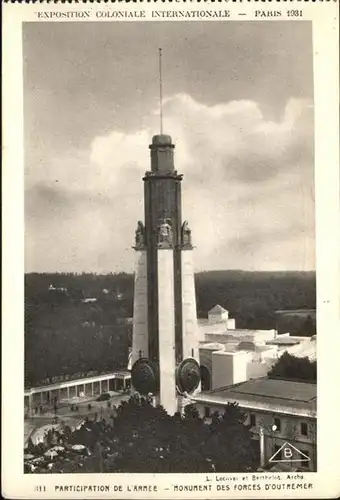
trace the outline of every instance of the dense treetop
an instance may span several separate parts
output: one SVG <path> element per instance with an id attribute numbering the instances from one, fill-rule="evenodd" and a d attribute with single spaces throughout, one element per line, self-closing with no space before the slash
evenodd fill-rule
<path id="1" fill-rule="evenodd" d="M 54 461 L 53 472 L 110 472 L 141 473 L 192 472 L 243 472 L 255 469 L 258 462 L 258 451 L 254 445 L 251 432 L 245 424 L 246 415 L 234 404 L 227 404 L 224 414 L 214 414 L 209 424 L 205 423 L 193 406 L 187 406 L 183 417 L 179 413 L 170 417 L 162 407 L 154 407 L 145 399 L 133 396 L 128 402 L 124 402 L 112 415 L 109 421 L 88 421 L 79 429 L 72 432 L 67 427 L 56 439 L 52 432 L 45 438 L 45 443 L 35 447 L 31 442 L 27 451 L 36 455 L 41 455 L 48 449 L 58 443 L 65 447 L 70 460 L 66 462 L 62 457 Z M 76 454 L 71 455 L 67 452 L 75 444 L 82 444 L 89 450 L 91 458 L 79 460 Z M 35 472 L 46 472 L 43 466 Z"/>
<path id="2" fill-rule="evenodd" d="M 298 381 L 316 383 L 317 381 L 317 361 L 310 361 L 308 357 L 300 358 L 294 356 L 286 352 L 285 352 L 267 374 L 269 378 L 288 380 L 294 380 Z"/>

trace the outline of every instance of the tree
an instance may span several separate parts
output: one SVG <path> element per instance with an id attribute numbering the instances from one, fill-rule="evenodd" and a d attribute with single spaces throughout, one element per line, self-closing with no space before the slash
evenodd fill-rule
<path id="1" fill-rule="evenodd" d="M 118 410 L 118 416 L 116 425 L 120 430 L 119 456 L 116 461 L 119 472 L 179 472 L 210 472 L 213 464 L 216 471 L 227 472 L 247 471 L 254 463 L 254 457 L 250 431 L 244 424 L 246 418 L 236 405 L 227 405 L 225 414 L 221 416 L 216 416 L 210 426 L 206 426 L 193 405 L 186 407 L 183 417 L 176 415 L 171 417 L 160 407 L 154 408 L 146 401 L 132 398 L 128 403 L 123 404 Z"/>
<path id="2" fill-rule="evenodd" d="M 292 380 L 308 382 L 312 383 L 316 383 L 317 379 L 317 365 L 316 361 L 310 361 L 308 357 L 300 358 L 293 356 L 286 351 L 279 359 L 275 365 L 271 369 L 268 373 L 268 377 L 275 379 Z"/>
<path id="3" fill-rule="evenodd" d="M 299 330 L 298 329 L 298 334 L 302 336 L 311 337 L 311 336 L 316 334 L 316 326 L 315 322 L 310 315 L 308 315 L 302 324 Z"/>
<path id="4" fill-rule="evenodd" d="M 199 412 L 194 404 L 189 404 L 185 406 L 184 411 L 184 418 L 191 421 L 198 421 L 200 420 L 200 416 Z"/>
<path id="5" fill-rule="evenodd" d="M 216 414 L 211 424 L 206 426 L 194 406 L 190 405 L 185 409 L 183 417 L 178 413 L 170 417 L 161 406 L 155 408 L 144 398 L 133 397 L 117 409 L 114 426 L 104 420 L 97 422 L 89 419 L 78 429 L 70 433 L 65 446 L 70 461 L 61 463 L 55 462 L 54 471 L 73 472 L 169 473 L 201 473 L 214 471 L 221 472 L 239 472 L 255 469 L 258 464 L 254 458 L 250 430 L 244 425 L 245 416 L 236 405 L 226 405 L 224 415 Z M 82 444 L 93 451 L 91 456 L 86 458 L 73 454 L 69 445 Z"/>
<path id="6" fill-rule="evenodd" d="M 36 446 L 34 445 L 31 437 L 30 436 L 27 442 L 27 446 L 26 447 L 27 453 L 31 454 L 32 453 L 34 454 L 36 450 Z"/>
<path id="7" fill-rule="evenodd" d="M 252 442 L 252 435 L 249 429 L 245 424 L 246 416 L 239 408 L 237 403 L 228 403 L 222 416 L 215 414 L 209 427 L 210 435 L 206 443 L 206 453 L 211 460 L 215 467 L 216 472 L 244 472 L 248 470 L 255 470 L 257 463 L 257 457 L 255 456 L 254 449 Z"/>

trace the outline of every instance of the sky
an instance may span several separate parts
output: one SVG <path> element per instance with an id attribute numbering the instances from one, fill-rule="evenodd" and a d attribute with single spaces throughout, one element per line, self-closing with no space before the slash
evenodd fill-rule
<path id="1" fill-rule="evenodd" d="M 163 49 L 164 133 L 171 135 L 175 146 L 175 167 L 183 175 L 182 194 L 183 217 L 189 221 L 195 247 L 195 270 L 232 269 L 258 271 L 315 270 L 314 212 L 314 127 L 312 48 L 311 24 L 306 22 L 189 22 L 26 23 L 23 30 L 25 173 L 25 272 L 133 272 L 134 254 L 132 248 L 137 220 L 143 219 L 143 174 L 149 167 L 149 145 L 153 135 L 159 133 L 158 46 Z"/>

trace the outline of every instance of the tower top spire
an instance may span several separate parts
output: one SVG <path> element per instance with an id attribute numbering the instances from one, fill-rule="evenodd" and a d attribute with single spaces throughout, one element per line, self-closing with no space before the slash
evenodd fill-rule
<path id="1" fill-rule="evenodd" d="M 152 144 L 150 145 L 150 149 L 155 149 L 159 148 L 166 147 L 174 148 L 170 135 L 164 134 L 163 131 L 163 85 L 162 62 L 162 48 L 158 48 L 159 64 L 159 122 L 160 130 L 159 134 L 154 135 L 152 139 Z"/>
<path id="2" fill-rule="evenodd" d="M 162 69 L 162 48 L 158 48 L 159 56 L 159 100 L 160 110 L 159 114 L 160 122 L 160 135 L 164 134 L 163 133 L 163 90 Z"/>

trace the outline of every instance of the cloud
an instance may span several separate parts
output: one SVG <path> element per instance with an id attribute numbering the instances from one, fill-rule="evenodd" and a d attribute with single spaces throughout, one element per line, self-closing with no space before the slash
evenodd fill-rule
<path id="1" fill-rule="evenodd" d="M 172 135 L 175 146 L 176 169 L 184 174 L 183 189 L 183 217 L 189 220 L 196 248 L 195 261 L 197 269 L 239 268 L 248 269 L 310 269 L 314 267 L 313 134 L 313 108 L 310 101 L 292 98 L 286 104 L 281 117 L 276 121 L 267 119 L 256 102 L 244 100 L 234 101 L 208 106 L 195 100 L 185 93 L 167 97 L 164 102 L 165 130 Z M 63 154 L 26 170 L 27 269 L 71 271 L 91 270 L 99 272 L 133 270 L 133 253 L 131 249 L 136 221 L 143 218 L 143 190 L 142 175 L 149 167 L 149 144 L 157 122 L 157 113 L 152 113 L 145 120 L 146 126 L 140 130 L 128 133 L 115 130 L 94 138 L 87 151 L 65 150 Z"/>

